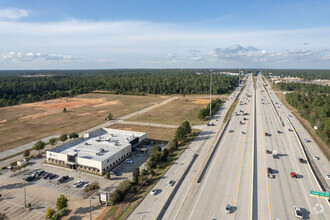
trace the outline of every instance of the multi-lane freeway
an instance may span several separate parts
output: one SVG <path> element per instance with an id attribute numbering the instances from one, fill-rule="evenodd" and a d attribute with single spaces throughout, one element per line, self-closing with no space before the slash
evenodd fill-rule
<path id="1" fill-rule="evenodd" d="M 165 176 L 155 187 L 161 190 L 155 195 L 148 195 L 128 218 L 131 219 L 271 219 L 295 219 L 294 206 L 300 207 L 304 219 L 327 219 L 330 214 L 330 207 L 327 201 L 322 198 L 311 197 L 308 193 L 312 190 L 321 191 L 307 162 L 299 162 L 299 157 L 306 161 L 306 157 L 298 140 L 293 126 L 299 126 L 298 122 L 292 117 L 294 124 L 289 123 L 287 116 L 289 111 L 283 106 L 278 107 L 273 105 L 274 101 L 280 105 L 280 101 L 275 97 L 269 86 L 258 75 L 255 89 L 251 74 L 246 80 L 245 87 L 239 97 L 239 101 L 227 126 L 221 126 L 222 115 L 217 116 L 218 125 L 202 131 L 209 134 L 205 140 L 197 139 L 192 145 L 193 152 L 186 151 L 180 158 L 176 166 L 182 165 L 182 169 L 170 169 Z M 329 162 L 320 150 L 313 149 L 313 154 L 317 153 L 320 159 L 320 171 L 326 173 L 330 169 Z M 192 159 L 192 155 L 199 155 L 183 178 L 184 164 L 188 164 Z M 182 182 L 176 186 L 168 186 L 167 182 L 170 178 L 177 181 L 181 178 Z M 231 96 L 224 108 L 228 109 L 232 101 Z M 297 173 L 297 178 L 291 177 L 291 172 Z M 224 210 L 228 204 L 230 208 L 229 213 Z M 219 131 L 224 133 L 219 141 Z M 272 152 L 277 152 L 277 158 L 273 157 Z"/>

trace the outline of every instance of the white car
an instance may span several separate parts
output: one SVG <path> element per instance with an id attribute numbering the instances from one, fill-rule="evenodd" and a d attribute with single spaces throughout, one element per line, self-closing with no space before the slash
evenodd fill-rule
<path id="1" fill-rule="evenodd" d="M 84 181 L 80 180 L 73 184 L 74 187 L 78 187 L 82 185 Z"/>
<path id="2" fill-rule="evenodd" d="M 81 188 L 84 189 L 86 189 L 89 185 L 90 187 L 90 183 L 85 183 L 87 184 L 83 184 L 85 185 Z"/>
<path id="3" fill-rule="evenodd" d="M 295 217 L 300 218 L 302 219 L 303 217 L 302 211 L 301 211 L 300 207 L 296 206 L 293 206 L 294 210 Z"/>
<path id="4" fill-rule="evenodd" d="M 330 177 L 330 174 L 326 174 L 328 175 L 325 175 L 326 179 L 328 179 L 329 181 Z"/>
<path id="5" fill-rule="evenodd" d="M 152 189 L 150 194 L 153 195 L 157 194 L 158 190 L 157 188 L 153 189 Z"/>
<path id="6" fill-rule="evenodd" d="M 320 158 L 316 156 L 312 157 L 316 160 L 320 160 Z"/>
<path id="7" fill-rule="evenodd" d="M 125 162 L 132 164 L 133 162 L 133 160 L 131 159 L 126 159 Z"/>
<path id="8" fill-rule="evenodd" d="M 231 212 L 231 207 L 228 203 L 225 208 L 225 213 L 230 214 Z"/>
<path id="9" fill-rule="evenodd" d="M 168 183 L 169 186 L 173 186 L 174 184 L 174 180 L 170 180 Z"/>

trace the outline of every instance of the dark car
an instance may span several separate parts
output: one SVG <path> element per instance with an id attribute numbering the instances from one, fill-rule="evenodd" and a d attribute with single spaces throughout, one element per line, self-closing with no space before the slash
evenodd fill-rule
<path id="1" fill-rule="evenodd" d="M 58 175 L 55 174 L 53 174 L 49 176 L 48 179 L 53 179 Z"/>
<path id="2" fill-rule="evenodd" d="M 25 179 L 27 182 L 33 181 L 35 178 L 34 176 L 30 176 Z"/>
<path id="3" fill-rule="evenodd" d="M 60 183 L 62 183 L 68 179 L 69 179 L 69 176 L 65 176 L 61 177 L 58 181 Z"/>
<path id="4" fill-rule="evenodd" d="M 278 133 L 282 133 L 279 129 L 277 132 Z"/>
<path id="5" fill-rule="evenodd" d="M 306 162 L 307 161 L 302 158 L 299 158 L 299 162 L 302 163 L 304 163 L 305 165 Z"/>
<path id="6" fill-rule="evenodd" d="M 267 173 L 268 173 L 272 174 L 273 172 L 273 171 L 269 166 L 267 169 Z"/>
<path id="7" fill-rule="evenodd" d="M 47 174 L 46 173 L 44 177 L 42 178 L 47 179 L 52 175 L 54 175 L 52 173 L 48 173 Z"/>
<path id="8" fill-rule="evenodd" d="M 41 177 L 45 175 L 46 173 L 46 172 L 42 170 L 42 171 L 39 172 L 39 177 Z"/>
<path id="9" fill-rule="evenodd" d="M 272 151 L 270 150 L 266 150 L 267 155 L 268 154 L 272 154 Z"/>

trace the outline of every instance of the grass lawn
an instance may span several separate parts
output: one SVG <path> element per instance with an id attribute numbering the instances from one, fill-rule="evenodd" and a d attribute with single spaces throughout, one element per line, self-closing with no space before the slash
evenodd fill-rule
<path id="1" fill-rule="evenodd" d="M 181 96 L 165 105 L 154 109 L 146 113 L 138 115 L 127 120 L 130 121 L 135 121 L 166 124 L 176 125 L 180 125 L 184 121 L 188 121 L 193 124 L 196 125 L 206 124 L 206 121 L 198 119 L 198 113 L 202 108 L 206 107 L 209 102 L 209 96 L 205 95 L 190 95 L 185 97 Z M 220 98 L 222 101 L 226 101 L 227 95 L 220 95 L 222 96 L 216 95 L 218 96 L 212 96 L 212 99 Z"/>
<path id="2" fill-rule="evenodd" d="M 136 125 L 118 124 L 113 124 L 115 125 L 111 125 L 109 128 L 115 129 L 119 129 L 133 131 L 142 132 L 147 134 L 147 138 L 150 139 L 166 141 L 169 141 L 173 139 L 176 131 L 176 129 L 172 128 L 160 128 L 156 127 L 140 126 Z"/>
<path id="3" fill-rule="evenodd" d="M 158 102 L 160 102 L 171 97 L 167 96 L 152 95 L 142 96 L 99 94 L 85 94 L 72 98 L 64 98 L 6 107 L 0 108 L 0 152 L 9 149 L 55 134 L 59 134 L 77 132 L 83 131 L 97 125 L 102 124 L 110 111 L 115 118 L 120 117 L 147 107 Z M 62 112 L 65 107 L 68 112 Z"/>

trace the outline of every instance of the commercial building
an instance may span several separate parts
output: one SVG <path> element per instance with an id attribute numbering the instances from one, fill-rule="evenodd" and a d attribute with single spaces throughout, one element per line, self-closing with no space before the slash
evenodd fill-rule
<path id="1" fill-rule="evenodd" d="M 145 133 L 121 130 L 115 129 L 103 128 L 92 132 L 84 134 L 83 137 L 77 139 L 64 144 L 46 152 L 47 159 L 47 163 L 69 168 L 83 171 L 95 174 L 102 175 L 113 168 L 131 155 L 132 149 L 138 146 L 146 137 Z"/>

